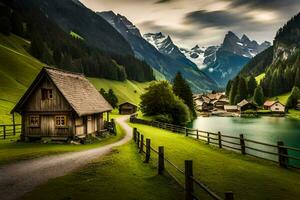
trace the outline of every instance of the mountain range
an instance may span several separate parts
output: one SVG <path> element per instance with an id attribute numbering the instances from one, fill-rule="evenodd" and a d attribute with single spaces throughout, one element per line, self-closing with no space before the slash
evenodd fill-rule
<path id="1" fill-rule="evenodd" d="M 186 49 L 182 48 L 181 51 L 202 70 L 218 83 L 220 87 L 224 87 L 230 79 L 234 78 L 240 71 L 254 56 L 263 51 L 271 46 L 271 43 L 266 41 L 260 44 L 254 40 L 250 40 L 245 34 L 240 38 L 233 33 L 234 32 L 229 31 L 225 36 L 224 40 L 222 44 L 218 46 L 200 47 L 197 45 L 191 49 Z"/>
<path id="2" fill-rule="evenodd" d="M 131 46 L 133 50 L 136 57 L 147 62 L 155 71 L 161 74 L 168 80 L 172 80 L 177 72 L 181 72 L 184 76 L 189 82 L 194 92 L 202 92 L 207 91 L 218 88 L 217 83 L 213 80 L 203 72 L 196 67 L 198 66 L 187 58 L 185 56 L 173 42 L 170 37 L 165 37 L 162 33 L 154 34 L 148 34 L 148 38 L 142 36 L 138 28 L 124 16 L 115 13 L 111 11 L 105 12 L 99 12 L 98 15 L 102 17 L 114 27 L 127 41 Z M 153 38 L 152 42 L 153 41 L 162 42 L 156 46 L 147 39 Z"/>

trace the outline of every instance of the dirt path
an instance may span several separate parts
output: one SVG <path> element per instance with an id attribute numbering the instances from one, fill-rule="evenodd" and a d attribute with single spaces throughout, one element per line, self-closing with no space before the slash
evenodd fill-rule
<path id="1" fill-rule="evenodd" d="M 60 154 L 61 155 L 48 156 L 44 157 L 2 166 L 0 168 L 0 200 L 9 200 L 16 199 L 20 197 L 24 194 L 32 190 L 37 186 L 45 182 L 50 179 L 62 176 L 71 171 L 79 168 L 85 165 L 92 160 L 109 153 L 112 149 L 114 147 L 122 145 L 126 143 L 131 139 L 132 135 L 132 129 L 126 124 L 126 120 L 130 117 L 129 116 L 125 116 L 115 120 L 121 125 L 126 132 L 126 136 L 118 142 L 101 147 L 89 150 L 84 151 Z"/>

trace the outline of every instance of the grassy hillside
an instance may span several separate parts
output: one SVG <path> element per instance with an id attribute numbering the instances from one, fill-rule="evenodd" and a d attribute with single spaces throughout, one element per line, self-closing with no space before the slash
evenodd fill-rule
<path id="1" fill-rule="evenodd" d="M 133 103 L 138 104 L 140 101 L 140 96 L 143 92 L 145 88 L 149 85 L 149 82 L 145 83 L 141 83 L 133 81 L 128 80 L 124 82 L 114 81 L 105 79 L 93 78 L 89 78 L 90 82 L 99 90 L 103 87 L 106 91 L 109 89 L 114 89 L 112 90 L 116 93 L 117 97 L 118 95 L 119 103 L 121 103 L 125 101 L 129 101 Z"/>
<path id="2" fill-rule="evenodd" d="M 15 104 L 24 93 L 29 85 L 30 85 L 43 66 L 45 65 L 33 57 L 28 53 L 30 42 L 14 35 L 8 37 L 0 34 L 0 105 L 0 124 L 12 123 L 11 117 L 9 113 Z M 119 98 L 119 102 L 128 101 L 138 104 L 140 95 L 149 83 L 140 83 L 132 81 L 118 82 L 120 81 L 113 81 L 105 79 L 90 78 L 89 80 L 95 85 L 97 89 L 103 88 L 107 90 L 112 88 Z M 16 119 L 19 123 L 19 118 Z"/>
<path id="3" fill-rule="evenodd" d="M 0 34 L 0 83 L 0 124 L 5 123 L 11 123 L 9 112 L 11 110 L 15 103 L 25 91 L 28 86 L 33 80 L 40 70 L 42 68 L 43 64 L 36 59 L 29 55 L 26 50 L 29 48 L 30 42 L 27 41 L 19 37 L 12 35 L 8 37 Z"/>
<path id="4" fill-rule="evenodd" d="M 260 84 L 261 80 L 265 77 L 265 73 L 263 73 L 261 74 L 256 77 L 255 78 L 257 83 Z"/>

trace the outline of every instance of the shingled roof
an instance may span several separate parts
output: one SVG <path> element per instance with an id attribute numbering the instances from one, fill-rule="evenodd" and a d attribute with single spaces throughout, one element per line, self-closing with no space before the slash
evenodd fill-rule
<path id="1" fill-rule="evenodd" d="M 83 74 L 69 72 L 62 70 L 56 69 L 54 68 L 44 67 L 33 83 L 12 111 L 13 112 L 17 111 L 18 109 L 23 103 L 26 99 L 36 83 L 37 85 L 43 75 L 48 75 L 51 80 L 52 80 L 54 84 L 77 114 L 80 116 L 111 111 L 112 107 L 97 90 L 86 78 Z"/>

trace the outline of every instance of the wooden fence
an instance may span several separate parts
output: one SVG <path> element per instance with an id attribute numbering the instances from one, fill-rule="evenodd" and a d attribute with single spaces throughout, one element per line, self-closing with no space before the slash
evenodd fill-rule
<path id="1" fill-rule="evenodd" d="M 177 133 L 185 134 L 188 137 L 192 137 L 195 139 L 204 141 L 208 144 L 214 145 L 220 148 L 224 148 L 239 152 L 244 155 L 249 155 L 272 161 L 280 164 L 280 166 L 285 168 L 290 167 L 300 169 L 300 149 L 298 148 L 287 146 L 282 141 L 278 141 L 277 144 L 270 144 L 245 138 L 243 134 L 240 134 L 239 137 L 221 134 L 221 132 L 216 133 L 194 129 L 184 127 L 171 124 L 154 121 L 149 121 L 137 118 L 135 114 L 130 117 L 130 123 L 136 123 L 143 124 L 163 129 Z"/>
<path id="2" fill-rule="evenodd" d="M 16 134 L 20 134 L 21 133 L 21 129 L 22 125 L 20 124 L 10 124 L 8 125 L 0 125 L 0 139 L 4 139 L 4 140 L 12 137 L 16 135 Z"/>
<path id="3" fill-rule="evenodd" d="M 147 138 L 145 139 L 143 134 L 141 134 L 135 127 L 133 130 L 133 139 L 136 144 L 138 149 L 139 149 L 139 153 L 145 154 L 145 158 L 144 162 L 147 163 L 154 157 L 152 154 L 153 152 L 157 156 L 158 160 L 157 164 L 158 174 L 160 175 L 166 172 L 174 178 L 178 183 L 184 187 L 185 191 L 185 200 L 196 200 L 200 199 L 197 194 L 195 186 L 200 187 L 201 191 L 204 191 L 207 195 L 213 199 L 218 200 L 234 200 L 233 192 L 226 192 L 223 198 L 218 195 L 202 182 L 196 179 L 193 175 L 193 160 L 185 160 L 184 162 L 185 166 L 184 170 L 182 170 L 167 158 L 165 156 L 165 149 L 163 146 L 159 146 L 157 150 L 151 146 L 151 140 Z M 172 175 L 165 166 L 167 162 L 179 175 L 184 176 L 184 185 L 180 182 L 176 176 Z"/>

